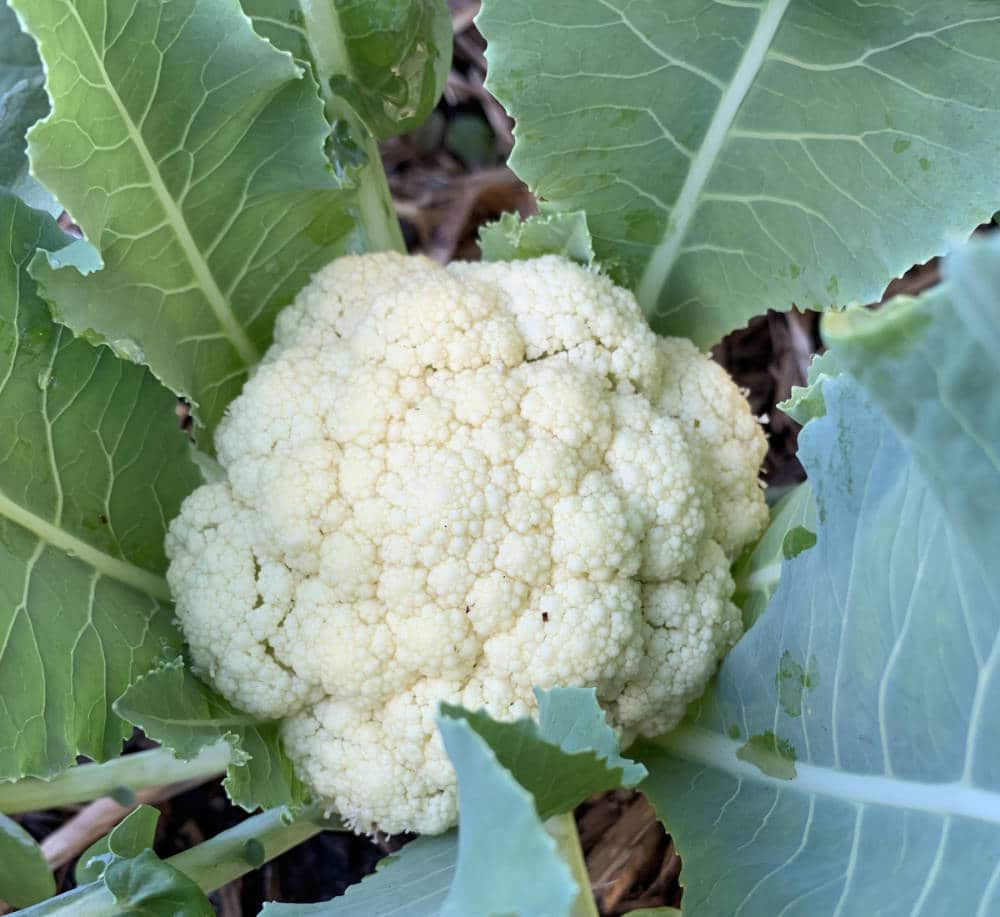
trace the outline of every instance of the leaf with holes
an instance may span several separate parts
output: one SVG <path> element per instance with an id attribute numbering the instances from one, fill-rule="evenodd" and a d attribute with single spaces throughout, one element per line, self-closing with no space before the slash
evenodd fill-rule
<path id="1" fill-rule="evenodd" d="M 656 329 L 709 345 L 767 308 L 816 307 L 878 300 L 888 279 L 944 250 L 949 239 L 989 219 L 1000 197 L 1000 173 L 995 167 L 1000 131 L 1000 15 L 995 5 L 977 0 L 912 0 L 896 3 L 837 4 L 794 0 L 670 0 L 486 0 L 477 21 L 488 41 L 489 87 L 517 122 L 511 166 L 544 201 L 560 210 L 586 210 L 599 262 L 634 290 Z"/>
<path id="2" fill-rule="evenodd" d="M 685 865 L 685 915 L 857 914 L 910 915 L 923 913 L 992 914 L 1000 907 L 1000 866 L 994 853 L 1000 841 L 1000 725 L 995 700 L 1000 684 L 1000 516 L 983 508 L 984 495 L 998 493 L 1000 479 L 1000 365 L 961 316 L 974 309 L 984 325 L 1000 321 L 1000 288 L 976 280 L 1000 275 L 1000 244 L 995 240 L 962 253 L 950 268 L 945 286 L 917 300 L 897 300 L 878 312 L 856 311 L 828 316 L 824 335 L 842 371 L 817 377 L 824 405 L 800 435 L 801 455 L 816 497 L 816 546 L 786 562 L 773 603 L 723 664 L 716 686 L 686 727 L 636 752 L 652 772 L 644 787 L 675 837 Z"/>
<path id="3" fill-rule="evenodd" d="M 38 42 L 54 110 L 28 134 L 33 172 L 53 191 L 100 253 L 105 267 L 82 278 L 76 270 L 37 263 L 34 272 L 58 319 L 78 333 L 110 342 L 119 352 L 149 366 L 168 387 L 194 401 L 197 417 L 210 431 L 268 344 L 276 311 L 289 302 L 312 272 L 346 250 L 357 246 L 350 196 L 330 168 L 323 149 L 328 127 L 314 81 L 287 55 L 256 35 L 235 0 L 139 0 L 126 4 L 72 0 L 12 0 L 12 5 Z"/>
<path id="4" fill-rule="evenodd" d="M 179 641 L 172 624 L 162 542 L 166 525 L 199 477 L 175 418 L 176 400 L 144 369 L 118 360 L 107 347 L 94 348 L 52 322 L 26 269 L 38 245 L 56 251 L 69 241 L 49 217 L 30 209 L 5 192 L 0 194 L 0 424 L 6 433 L 0 459 L 0 721 L 0 779 L 52 775 L 73 764 L 79 753 L 99 760 L 117 754 L 131 727 L 112 713 L 111 704 L 168 647 L 175 653 Z"/>

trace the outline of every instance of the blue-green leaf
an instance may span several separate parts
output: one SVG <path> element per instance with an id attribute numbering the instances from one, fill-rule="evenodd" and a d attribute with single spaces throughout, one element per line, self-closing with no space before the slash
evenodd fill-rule
<path id="1" fill-rule="evenodd" d="M 675 839 L 685 864 L 686 915 L 863 914 L 990 914 L 1000 908 L 1000 870 L 994 853 L 1000 841 L 1000 720 L 994 713 L 1000 682 L 1000 518 L 987 502 L 1000 488 L 1000 363 L 982 336 L 965 322 L 972 288 L 981 324 L 1000 320 L 1000 290 L 978 284 L 1000 267 L 1000 242 L 976 245 L 952 263 L 944 285 L 916 300 L 899 299 L 877 311 L 827 316 L 823 333 L 842 371 L 819 379 L 824 409 L 802 430 L 799 449 L 817 502 L 817 545 L 784 563 L 781 584 L 766 612 L 722 665 L 715 688 L 688 724 L 639 752 L 652 774 L 644 786 Z"/>

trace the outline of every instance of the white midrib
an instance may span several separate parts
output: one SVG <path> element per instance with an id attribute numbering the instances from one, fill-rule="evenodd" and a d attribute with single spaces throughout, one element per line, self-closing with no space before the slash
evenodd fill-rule
<path id="1" fill-rule="evenodd" d="M 113 557 L 72 535 L 63 529 L 29 511 L 0 492 L 0 515 L 33 534 L 44 542 L 93 568 L 99 573 L 123 583 L 157 599 L 169 602 L 171 598 L 169 587 L 163 578 L 126 561 Z"/>
<path id="2" fill-rule="evenodd" d="M 653 315 L 663 289 L 676 262 L 691 222 L 697 210 L 699 199 L 741 105 L 760 70 L 791 0 L 769 0 L 761 14 L 760 19 L 728 86 L 722 95 L 701 145 L 692 161 L 674 206 L 664 235 L 652 253 L 638 287 L 638 299 L 647 315 Z"/>
<path id="3" fill-rule="evenodd" d="M 929 813 L 943 817 L 963 817 L 1000 825 L 1000 794 L 975 787 L 961 781 L 929 783 L 882 776 L 851 773 L 795 761 L 796 778 L 789 780 L 769 776 L 750 763 L 736 758 L 736 752 L 743 744 L 703 728 L 683 727 L 655 742 L 678 758 L 738 777 L 751 783 L 767 785 L 775 789 L 810 794 L 856 804 L 868 804 Z"/>
<path id="4" fill-rule="evenodd" d="M 109 77 L 99 54 L 74 4 L 67 4 L 76 21 L 105 82 L 106 89 L 125 126 L 130 139 L 138 154 L 149 177 L 150 186 L 163 208 L 195 277 L 224 333 L 246 366 L 251 367 L 259 363 L 260 355 L 231 310 L 229 302 L 219 287 L 193 237 L 178 204 L 170 194 L 137 126 L 133 121 Z"/>

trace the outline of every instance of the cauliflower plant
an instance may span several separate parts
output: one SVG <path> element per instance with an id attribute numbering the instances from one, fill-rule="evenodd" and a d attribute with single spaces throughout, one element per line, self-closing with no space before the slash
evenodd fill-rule
<path id="1" fill-rule="evenodd" d="M 197 671 L 234 703 L 259 717 L 282 719 L 286 749 L 315 795 L 359 830 L 442 832 L 456 821 L 456 782 L 434 724 L 438 701 L 447 700 L 509 720 L 533 712 L 533 686 L 594 685 L 610 722 L 624 737 L 659 734 L 675 725 L 741 632 L 740 612 L 732 603 L 731 562 L 762 530 L 768 517 L 758 476 L 766 441 L 742 394 L 722 369 L 685 340 L 656 337 L 631 295 L 604 277 L 555 256 L 510 263 L 437 265 L 422 257 L 379 254 L 343 257 L 319 272 L 277 322 L 274 344 L 219 428 L 215 444 L 228 480 L 205 485 L 189 497 L 168 533 L 169 580 Z"/>

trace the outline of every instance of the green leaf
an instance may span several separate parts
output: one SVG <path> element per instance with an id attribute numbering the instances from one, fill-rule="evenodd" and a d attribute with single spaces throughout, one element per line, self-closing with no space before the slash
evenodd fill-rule
<path id="1" fill-rule="evenodd" d="M 594 688 L 555 688 L 549 691 L 536 691 L 539 701 L 539 724 L 527 718 L 510 723 L 493 720 L 485 711 L 470 712 L 460 707 L 442 704 L 442 716 L 465 720 L 489 746 L 500 764 L 533 796 L 538 813 L 542 819 L 571 809 L 585 798 L 599 792 L 639 783 L 645 776 L 645 768 L 620 756 L 617 738 L 609 726 L 597 702 Z"/>
<path id="2" fill-rule="evenodd" d="M 336 110 L 338 98 L 351 107 L 379 140 L 416 129 L 438 102 L 450 70 L 452 47 L 452 22 L 445 0 L 293 0 L 277 9 L 272 0 L 243 0 L 243 5 L 259 33 L 313 67 L 323 95 Z"/>
<path id="3" fill-rule="evenodd" d="M 715 688 L 691 723 L 639 752 L 652 774 L 644 785 L 677 843 L 685 864 L 685 913 L 693 915 L 855 914 L 990 914 L 1000 907 L 995 851 L 1000 840 L 1000 726 L 994 704 L 1000 685 L 1000 518 L 986 502 L 1000 487 L 1000 362 L 963 318 L 978 269 L 1000 265 L 1000 243 L 993 241 L 954 260 L 945 285 L 916 300 L 897 300 L 877 312 L 828 316 L 824 336 L 846 372 L 820 381 L 826 412 L 809 422 L 800 436 L 801 457 L 811 479 L 819 519 L 816 547 L 785 562 L 781 584 L 766 612 L 724 662 Z M 976 300 L 986 323 L 1000 319 L 1000 292 L 982 287 Z"/>
<path id="4" fill-rule="evenodd" d="M 16 908 L 22 908 L 43 900 L 55 894 L 56 888 L 54 877 L 39 846 L 29 833 L 15 821 L 7 816 L 0 814 L 0 901 L 4 901 Z"/>
<path id="5" fill-rule="evenodd" d="M 780 581 L 782 561 L 795 556 L 814 545 L 816 528 L 815 507 L 811 489 L 807 482 L 794 487 L 772 507 L 769 526 L 756 544 L 747 550 L 734 567 L 733 574 L 736 585 L 733 601 L 743 610 L 744 629 L 748 630 L 763 612 Z"/>
<path id="6" fill-rule="evenodd" d="M 105 268 L 82 278 L 75 269 L 36 265 L 35 273 L 58 319 L 93 340 L 106 339 L 150 367 L 165 384 L 194 403 L 197 417 L 210 431 L 269 342 L 274 318 L 316 269 L 359 243 L 352 234 L 351 198 L 329 166 L 323 147 L 329 130 L 314 84 L 290 57 L 256 35 L 235 0 L 137 0 L 128 4 L 74 0 L 11 0 L 37 42 L 46 67 L 53 112 L 29 133 L 29 151 L 34 172 L 59 198 L 103 258 Z"/>
<path id="7" fill-rule="evenodd" d="M 4 0 L 0 0 L 0 187 L 8 188 L 30 205 L 57 215 L 62 209 L 54 200 L 29 174 L 25 135 L 28 129 L 48 112 L 48 103 L 44 88 L 44 76 L 33 40 L 22 32 L 16 17 Z"/>
<path id="8" fill-rule="evenodd" d="M 489 746 L 465 718 L 453 718 L 443 711 L 437 718 L 444 744 L 458 777 L 460 825 L 457 864 L 454 879 L 440 912 L 441 917 L 468 917 L 497 914 L 567 914 L 579 891 L 551 836 L 547 834 L 537 814 L 533 798 L 501 764 Z"/>
<path id="9" fill-rule="evenodd" d="M 278 723 L 260 721 L 238 710 L 191 673 L 178 657 L 137 680 L 116 703 L 115 708 L 119 714 L 142 728 L 147 735 L 171 749 L 180 758 L 190 760 L 221 738 L 229 742 L 234 750 L 224 785 L 232 802 L 248 810 L 303 804 L 306 794 L 281 746 Z"/>
<path id="10" fill-rule="evenodd" d="M 214 917 L 215 911 L 197 884 L 176 868 L 158 859 L 151 850 L 145 850 L 134 858 L 114 860 L 106 869 L 102 881 L 113 896 L 117 908 L 115 914 L 156 917 Z"/>
<path id="11" fill-rule="evenodd" d="M 160 813 L 154 806 L 141 805 L 133 811 L 109 833 L 92 844 L 79 858 L 75 867 L 74 876 L 77 885 L 83 885 L 101 878 L 108 866 L 117 858 L 130 858 L 153 846 L 156 828 Z"/>
<path id="12" fill-rule="evenodd" d="M 440 912 L 454 876 L 458 848 L 457 833 L 453 831 L 442 835 L 421 837 L 380 862 L 375 872 L 358 883 L 349 887 L 343 896 L 316 905 L 266 903 L 261 913 L 265 917 L 374 917 L 391 914 L 395 917 L 436 917 Z"/>
<path id="13" fill-rule="evenodd" d="M 948 248 L 948 240 L 989 219 L 1000 196 L 1000 174 L 994 166 L 1000 134 L 1000 21 L 992 4 L 975 1 L 843 4 L 784 0 L 706 3 L 696 0 L 487 0 L 476 22 L 488 41 L 488 86 L 517 121 L 511 166 L 539 197 L 561 211 L 586 210 L 598 259 L 621 283 L 634 289 L 656 330 L 710 344 L 766 308 L 817 307 L 878 300 L 888 279 Z"/>
<path id="14" fill-rule="evenodd" d="M 106 347 L 94 348 L 53 323 L 26 269 L 38 245 L 55 250 L 69 242 L 48 216 L 31 210 L 4 191 L 0 194 L 0 425 L 7 432 L 0 458 L 0 691 L 0 778 L 50 777 L 74 763 L 79 754 L 100 760 L 117 754 L 132 728 L 112 713 L 112 701 L 168 647 L 175 653 L 180 642 L 172 624 L 163 543 L 166 524 L 200 479 L 185 438 L 176 426 L 175 399 L 145 370 L 118 360 Z"/>
<path id="15" fill-rule="evenodd" d="M 809 420 L 825 415 L 822 384 L 825 379 L 835 377 L 843 370 L 836 353 L 828 350 L 825 354 L 814 356 L 808 369 L 806 386 L 792 386 L 789 399 L 778 404 L 779 409 L 804 426 Z"/>
<path id="16" fill-rule="evenodd" d="M 521 221 L 515 213 L 504 213 L 497 221 L 480 226 L 478 242 L 484 261 L 506 261 L 530 259 L 548 254 L 557 254 L 587 266 L 594 265 L 595 256 L 585 214 L 581 211 L 571 212 L 546 211 Z"/>

